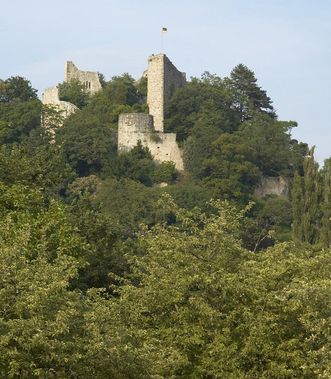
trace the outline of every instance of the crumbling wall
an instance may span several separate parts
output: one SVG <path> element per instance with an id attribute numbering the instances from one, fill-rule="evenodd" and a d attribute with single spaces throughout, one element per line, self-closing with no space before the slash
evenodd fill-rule
<path id="1" fill-rule="evenodd" d="M 56 86 L 46 89 L 42 94 L 42 103 L 46 105 L 51 105 L 53 106 L 62 112 L 63 119 L 64 118 L 66 118 L 71 114 L 75 112 L 79 109 L 77 106 L 69 102 L 59 100 L 59 90 L 57 86 Z"/>
<path id="2" fill-rule="evenodd" d="M 156 131 L 164 132 L 164 111 L 166 103 L 175 88 L 182 87 L 186 82 L 185 74 L 177 70 L 177 69 L 168 58 L 165 54 L 159 54 L 157 55 L 153 55 L 148 58 L 147 85 L 147 101 L 150 113 L 154 118 L 154 127 Z"/>
<path id="3" fill-rule="evenodd" d="M 68 82 L 73 79 L 77 79 L 83 84 L 84 84 L 88 92 L 92 95 L 102 89 L 98 74 L 98 72 L 82 71 L 77 68 L 73 62 L 67 61 L 65 65 L 64 81 Z M 73 113 L 77 111 L 79 108 L 73 104 L 65 101 L 61 101 L 59 97 L 59 90 L 57 86 L 55 86 L 45 90 L 42 95 L 42 103 L 46 105 L 51 105 L 57 110 L 61 111 L 61 113 L 63 120 Z M 51 128 L 51 124 L 50 120 L 43 120 L 44 126 L 46 128 Z"/>
<path id="4" fill-rule="evenodd" d="M 65 74 L 64 81 L 68 82 L 69 81 L 73 79 L 77 79 L 78 80 L 84 85 L 88 92 L 92 95 L 101 90 L 102 88 L 99 78 L 98 73 L 96 72 L 79 70 L 76 66 L 72 61 L 67 61 L 65 65 Z"/>
<path id="5" fill-rule="evenodd" d="M 159 162 L 170 161 L 174 162 L 177 169 L 181 171 L 184 169 L 181 153 L 176 141 L 176 133 L 163 133 L 154 131 L 153 124 L 153 118 L 151 115 L 138 113 L 130 113 L 128 114 L 120 114 L 118 126 L 118 151 L 121 152 L 131 150 L 140 141 L 144 147 L 148 147 L 155 161 Z"/>
<path id="6" fill-rule="evenodd" d="M 59 91 L 57 86 L 46 89 L 42 94 L 42 104 L 49 106 L 56 111 L 61 113 L 56 116 L 52 113 L 47 113 L 43 115 L 41 121 L 43 127 L 47 130 L 51 137 L 51 141 L 55 142 L 55 136 L 57 128 L 62 126 L 64 120 L 73 113 L 75 113 L 79 108 L 70 102 L 62 101 L 59 98 Z"/>

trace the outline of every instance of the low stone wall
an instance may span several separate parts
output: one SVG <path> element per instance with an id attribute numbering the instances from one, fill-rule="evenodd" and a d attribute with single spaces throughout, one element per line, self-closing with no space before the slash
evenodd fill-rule
<path id="1" fill-rule="evenodd" d="M 181 153 L 176 141 L 176 133 L 165 133 L 154 131 L 153 124 L 153 117 L 147 114 L 131 113 L 129 114 L 120 114 L 118 126 L 118 151 L 121 152 L 130 150 L 137 145 L 138 141 L 141 141 L 142 145 L 149 149 L 155 161 L 159 162 L 170 161 L 174 162 L 177 169 L 181 171 L 184 169 L 183 161 Z"/>

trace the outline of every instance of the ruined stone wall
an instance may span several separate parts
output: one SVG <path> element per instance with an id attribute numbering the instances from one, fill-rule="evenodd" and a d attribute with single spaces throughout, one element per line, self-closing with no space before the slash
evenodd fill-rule
<path id="1" fill-rule="evenodd" d="M 79 108 L 70 102 L 62 101 L 59 98 L 59 91 L 57 86 L 56 86 L 46 89 L 42 94 L 42 103 L 45 105 L 51 105 L 58 109 L 58 110 L 62 112 L 62 115 L 64 119 L 68 117 L 71 114 L 77 111 Z"/>
<path id="2" fill-rule="evenodd" d="M 60 117 L 54 115 L 50 113 L 43 116 L 41 120 L 43 126 L 48 132 L 51 137 L 51 142 L 55 142 L 55 136 L 57 128 L 62 126 L 65 119 L 73 113 L 75 113 L 79 108 L 70 102 L 62 101 L 59 98 L 59 91 L 57 86 L 46 89 L 42 94 L 42 103 L 51 107 L 56 111 L 60 112 Z"/>
<path id="3" fill-rule="evenodd" d="M 143 146 L 148 147 L 155 161 L 158 162 L 170 161 L 174 162 L 177 169 L 181 171 L 184 169 L 181 153 L 176 141 L 176 133 L 169 133 L 155 132 L 153 128 L 153 118 L 151 115 L 135 113 L 128 114 L 120 114 L 118 128 L 118 152 L 131 150 L 140 140 Z"/>
<path id="4" fill-rule="evenodd" d="M 72 79 L 77 79 L 83 84 L 84 84 L 88 92 L 92 95 L 102 89 L 97 72 L 82 71 L 77 68 L 73 62 L 67 61 L 65 65 L 64 81 L 69 81 Z M 78 110 L 79 108 L 73 104 L 65 101 L 61 101 L 59 97 L 59 90 L 57 86 L 55 86 L 45 90 L 42 95 L 42 103 L 46 105 L 51 105 L 57 110 L 61 111 L 63 119 L 67 118 L 70 115 Z M 49 123 L 46 122 L 45 126 L 47 129 Z"/>
<path id="5" fill-rule="evenodd" d="M 67 61 L 65 65 L 65 75 L 64 80 L 67 82 L 73 79 L 77 79 L 78 80 L 84 85 L 88 92 L 92 95 L 102 89 L 98 74 L 97 72 L 79 70 L 73 62 L 69 61 Z"/>
<path id="6" fill-rule="evenodd" d="M 150 113 L 154 118 L 154 127 L 156 131 L 164 132 L 164 111 L 166 103 L 172 93 L 172 91 L 179 87 L 182 87 L 186 82 L 185 74 L 177 70 L 177 69 L 167 57 L 163 54 L 156 55 L 153 55 L 148 58 L 147 85 L 147 101 Z"/>
<path id="7" fill-rule="evenodd" d="M 59 94 L 58 87 L 56 86 L 48 88 L 42 93 L 42 103 L 45 104 L 52 104 L 57 102 L 60 101 L 59 98 Z"/>

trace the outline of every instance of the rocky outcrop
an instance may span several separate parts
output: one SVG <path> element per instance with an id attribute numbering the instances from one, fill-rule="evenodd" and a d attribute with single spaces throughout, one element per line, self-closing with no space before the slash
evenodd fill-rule
<path id="1" fill-rule="evenodd" d="M 260 182 L 256 188 L 254 192 L 254 195 L 259 198 L 261 198 L 268 195 L 274 195 L 279 196 L 288 197 L 289 193 L 289 180 L 288 178 L 280 177 L 263 177 Z"/>

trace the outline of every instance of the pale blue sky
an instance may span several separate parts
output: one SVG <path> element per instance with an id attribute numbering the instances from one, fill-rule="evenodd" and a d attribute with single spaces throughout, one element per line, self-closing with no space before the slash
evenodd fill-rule
<path id="1" fill-rule="evenodd" d="M 0 79 L 15 75 L 23 75 L 40 91 L 63 80 L 63 68 L 65 60 L 72 60 L 82 69 L 103 72 L 107 79 L 127 71 L 136 78 L 145 70 L 147 56 L 161 51 L 161 40 L 160 31 L 163 26 L 169 28 L 164 43 L 164 51 L 181 71 L 185 71 L 188 77 L 199 76 L 204 70 L 226 77 L 235 65 L 242 62 L 255 72 L 261 86 L 268 92 L 281 119 L 299 121 L 299 126 L 293 133 L 293 137 L 317 146 L 316 158 L 321 161 L 331 155 L 331 126 L 329 114 L 331 109 L 331 0 L 325 0 L 141 0 L 137 1 L 121 0 L 0 0 L 1 19 L 0 28 Z"/>

